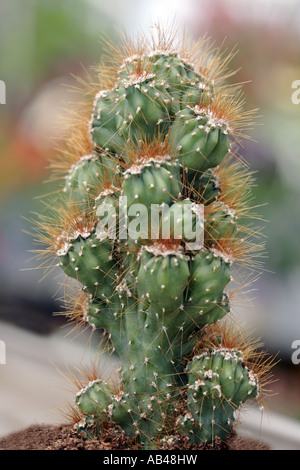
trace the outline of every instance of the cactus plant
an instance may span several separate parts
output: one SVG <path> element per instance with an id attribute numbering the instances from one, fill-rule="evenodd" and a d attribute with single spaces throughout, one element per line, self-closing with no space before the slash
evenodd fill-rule
<path id="1" fill-rule="evenodd" d="M 109 62 L 101 65 L 85 91 L 86 107 L 74 114 L 70 135 L 53 166 L 54 173 L 63 179 L 58 198 L 47 203 L 47 213 L 38 221 L 40 241 L 47 244 L 46 252 L 68 277 L 79 281 L 80 295 L 72 300 L 67 313 L 71 320 L 86 323 L 106 337 L 107 347 L 121 363 L 117 382 L 90 376 L 85 385 L 81 384 L 76 396 L 77 422 L 74 427 L 85 437 L 100 435 L 103 424 L 109 422 L 117 423 L 128 436 L 135 437 L 143 449 L 156 448 L 169 436 L 186 437 L 192 444 L 213 443 L 217 436 L 224 440 L 233 426 L 236 410 L 249 399 L 260 399 L 264 388 L 265 362 L 259 360 L 254 347 L 237 339 L 235 322 L 231 323 L 229 333 L 223 319 L 230 313 L 235 294 L 242 290 L 241 271 L 248 269 L 252 272 L 259 268 L 260 246 L 256 239 L 258 231 L 252 224 L 255 219 L 251 197 L 252 175 L 238 153 L 238 147 L 253 116 L 252 112 L 242 112 L 243 100 L 238 86 L 226 86 L 230 73 L 228 66 L 230 56 L 210 46 L 206 39 L 194 44 L 177 44 L 174 36 L 159 28 L 150 41 L 142 37 L 136 41 L 126 38 L 119 49 L 112 48 Z M 203 211 L 205 226 L 200 246 L 191 246 L 197 225 L 197 210 L 200 206 Z M 154 234 L 147 222 L 153 208 L 165 209 L 162 216 L 158 211 Z M 135 228 L 135 237 L 123 230 L 129 225 Z M 112 234 L 107 227 L 107 219 L 115 222 Z M 167 224 L 170 230 L 166 236 L 161 235 Z M 126 214 L 120 204 L 120 200 L 126 201 Z M 193 224 L 188 230 L 187 218 Z"/>

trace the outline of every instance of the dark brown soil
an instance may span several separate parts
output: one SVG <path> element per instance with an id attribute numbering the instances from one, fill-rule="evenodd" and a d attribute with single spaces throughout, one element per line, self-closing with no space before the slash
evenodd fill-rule
<path id="1" fill-rule="evenodd" d="M 64 425 L 56 426 L 49 426 L 33 425 L 28 428 L 18 432 L 13 433 L 0 439 L 0 450 L 104 450 L 108 451 L 113 450 L 138 450 L 138 446 L 135 445 L 130 441 L 120 432 L 115 428 L 106 429 L 101 440 L 96 439 L 84 440 L 73 430 L 71 426 Z M 225 442 L 218 440 L 213 445 L 199 446 L 191 447 L 187 442 L 183 442 L 179 445 L 161 447 L 161 449 L 208 450 L 269 450 L 269 447 L 260 442 L 241 438 L 234 433 L 231 433 Z"/>

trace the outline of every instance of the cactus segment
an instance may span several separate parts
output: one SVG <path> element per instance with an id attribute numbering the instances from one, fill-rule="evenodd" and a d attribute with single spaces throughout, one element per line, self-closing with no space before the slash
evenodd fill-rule
<path id="1" fill-rule="evenodd" d="M 79 192 L 78 197 L 79 200 L 84 200 L 88 193 L 97 182 L 101 171 L 100 163 L 97 154 L 86 155 L 88 156 L 83 156 L 77 164 L 73 165 L 65 179 L 65 185 L 64 192 L 70 191 Z"/>
<path id="2" fill-rule="evenodd" d="M 125 172 L 122 190 L 123 190 L 123 194 L 127 199 L 127 206 L 138 203 L 144 205 L 147 209 L 151 210 L 151 204 L 161 205 L 162 204 L 171 205 L 173 201 L 178 199 L 181 189 L 179 172 L 177 162 L 165 162 L 167 163 L 151 162 L 141 166 L 135 165 Z"/>
<path id="3" fill-rule="evenodd" d="M 124 147 L 125 142 L 119 134 L 119 130 L 124 123 L 124 121 L 118 112 L 118 98 L 115 90 L 100 90 L 96 96 L 94 102 L 94 108 L 92 118 L 90 125 L 90 131 L 94 144 L 101 148 L 116 153 Z"/>
<path id="4" fill-rule="evenodd" d="M 146 81 L 140 83 L 138 87 L 135 85 L 123 86 L 118 89 L 119 110 L 123 120 L 120 130 L 120 134 L 126 141 L 129 139 L 134 142 L 138 142 L 142 135 L 149 140 L 154 138 L 160 133 L 166 133 L 170 125 L 170 108 L 171 98 L 165 88 L 154 81 Z"/>
<path id="5" fill-rule="evenodd" d="M 67 275 L 78 280 L 83 285 L 83 289 L 97 298 L 108 300 L 113 295 L 116 269 L 115 262 L 112 255 L 112 247 L 108 240 L 100 242 L 94 230 L 93 233 L 81 234 L 74 240 L 70 241 L 64 252 L 60 254 L 60 265 Z"/>
<path id="6" fill-rule="evenodd" d="M 196 104 L 200 97 L 206 96 L 208 101 L 212 100 L 213 92 L 212 84 L 206 85 L 201 74 L 197 73 L 193 65 L 189 64 L 173 52 L 174 53 L 155 53 L 148 55 L 132 57 L 125 60 L 119 71 L 119 78 L 116 85 L 121 84 L 126 87 L 131 84 L 140 86 L 143 83 L 150 83 L 150 86 L 158 85 L 167 92 L 166 96 L 171 97 L 171 101 L 167 102 L 170 106 L 170 116 L 174 118 L 174 112 L 178 111 L 182 106 L 193 103 Z"/>
<path id="7" fill-rule="evenodd" d="M 174 146 L 178 152 L 181 163 L 186 168 L 193 174 L 198 171 L 203 172 L 220 164 L 228 152 L 229 148 L 228 127 L 226 123 L 213 119 L 206 110 L 196 105 L 195 107 L 188 107 L 178 112 L 170 131 L 170 139 Z"/>
<path id="8" fill-rule="evenodd" d="M 104 415 L 107 407 L 111 400 L 111 389 L 105 382 L 101 381 L 95 381 L 79 393 L 77 394 L 76 401 L 78 405 L 81 409 L 86 415 Z"/>
<path id="9" fill-rule="evenodd" d="M 73 164 L 65 179 L 65 186 L 63 190 L 67 198 L 71 199 L 79 205 L 85 213 L 89 213 L 92 209 L 95 202 L 95 197 L 98 190 L 100 190 L 99 183 L 107 186 L 109 182 L 115 180 L 117 170 L 116 161 L 104 153 L 100 154 L 97 152 L 91 153 L 93 154 L 83 156 L 77 163 Z"/>
<path id="10" fill-rule="evenodd" d="M 243 363 L 244 359 L 241 350 L 222 349 L 209 350 L 194 358 L 188 365 L 187 371 L 189 379 L 187 391 L 186 409 L 186 413 L 178 418 L 182 428 L 188 432 L 193 443 L 207 442 L 210 443 L 214 441 L 216 434 L 223 440 L 231 428 L 234 421 L 234 413 L 238 408 L 242 404 L 248 399 L 258 396 L 258 379 Z"/>
<path id="11" fill-rule="evenodd" d="M 190 281 L 187 292 L 187 302 L 185 308 L 187 314 L 196 319 L 197 326 L 204 326 L 208 324 L 213 323 L 222 318 L 228 311 L 227 301 L 224 297 L 224 290 L 230 280 L 230 264 L 220 257 L 216 255 L 209 250 L 206 249 L 196 254 L 192 261 L 191 266 L 191 274 Z"/>
<path id="12" fill-rule="evenodd" d="M 184 291 L 189 279 L 189 264 L 188 259 L 180 256 L 173 255 L 163 256 L 164 255 L 156 256 L 145 250 L 141 256 L 139 273 L 138 274 L 138 284 L 139 294 L 149 302 L 152 310 L 156 312 L 160 316 L 164 315 L 164 318 L 167 324 L 172 323 L 170 315 L 178 310 L 183 303 Z"/>

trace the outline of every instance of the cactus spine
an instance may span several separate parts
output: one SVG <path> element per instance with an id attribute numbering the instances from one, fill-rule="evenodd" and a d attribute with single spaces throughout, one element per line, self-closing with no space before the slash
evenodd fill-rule
<path id="1" fill-rule="evenodd" d="M 234 283 L 234 266 L 253 267 L 252 258 L 256 255 L 257 243 L 252 241 L 255 231 L 249 223 L 249 199 L 252 177 L 235 150 L 251 120 L 252 114 L 241 111 L 242 97 L 235 87 L 226 87 L 228 58 L 210 47 L 206 40 L 194 45 L 176 46 L 174 37 L 159 29 L 158 36 L 150 41 L 125 42 L 109 64 L 100 66 L 97 86 L 89 88 L 91 118 L 75 117 L 70 137 L 53 167 L 55 172 L 64 176 L 59 203 L 52 204 L 54 214 L 40 219 L 41 240 L 48 243 L 47 254 L 53 255 L 67 276 L 76 279 L 81 287 L 80 301 L 74 300 L 73 318 L 106 332 L 109 347 L 122 363 L 117 385 L 95 377 L 78 391 L 75 402 L 82 417 L 75 427 L 84 436 L 97 435 L 103 423 L 109 421 L 119 424 L 128 436 L 135 436 L 144 448 L 155 448 L 165 436 L 186 435 L 192 443 L 213 442 L 217 435 L 224 439 L 233 425 L 235 412 L 246 400 L 259 397 L 261 390 L 260 375 L 255 361 L 249 362 L 249 350 L 234 342 L 228 347 L 219 326 L 231 307 L 230 281 Z M 204 222 L 204 244 L 193 250 L 189 245 L 190 238 L 183 230 L 181 239 L 173 234 L 186 225 L 184 212 L 195 218 L 195 206 L 203 204 Z M 104 228 L 98 229 L 103 207 L 112 207 L 111 217 L 120 222 L 140 224 L 137 237 L 125 237 L 119 225 L 112 238 Z M 144 209 L 144 214 L 149 215 L 154 204 L 167 210 L 158 219 L 155 238 L 144 220 L 134 212 L 135 204 Z M 120 198 L 126 199 L 127 215 L 121 214 Z M 167 221 L 171 228 L 167 238 L 160 235 Z M 202 341 L 209 329 L 212 340 L 209 344 Z"/>

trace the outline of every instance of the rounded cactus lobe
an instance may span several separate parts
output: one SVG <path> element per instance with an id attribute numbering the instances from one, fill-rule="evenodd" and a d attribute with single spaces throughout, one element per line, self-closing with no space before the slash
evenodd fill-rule
<path id="1" fill-rule="evenodd" d="M 95 380 L 89 384 L 78 393 L 76 397 L 76 402 L 81 411 L 86 415 L 100 417 L 104 418 L 108 412 L 108 406 L 111 402 L 111 396 L 112 392 L 111 387 L 106 382 L 99 380 Z"/>
<path id="2" fill-rule="evenodd" d="M 104 153 L 95 152 L 90 155 L 84 156 L 75 164 L 71 168 L 65 179 L 65 183 L 64 192 L 68 198 L 76 202 L 77 205 L 85 212 L 90 212 L 94 205 L 94 201 L 97 196 L 97 192 L 102 186 L 104 187 L 109 185 L 109 183 L 115 180 L 118 169 L 116 162 L 116 159 Z"/>
<path id="3" fill-rule="evenodd" d="M 116 263 L 112 255 L 112 247 L 109 240 L 101 241 L 97 238 L 95 230 L 85 238 L 80 234 L 76 239 L 69 242 L 68 247 L 60 256 L 60 265 L 68 276 L 76 279 L 82 284 L 85 291 L 103 300 L 109 299 L 114 294 L 114 288 L 116 272 Z"/>
<path id="4" fill-rule="evenodd" d="M 181 415 L 179 419 L 182 426 L 189 433 L 191 441 L 195 443 L 213 442 L 218 435 L 223 440 L 232 427 L 234 419 L 234 411 L 249 399 L 254 398 L 258 395 L 258 378 L 245 366 L 242 352 L 238 350 L 221 348 L 219 349 L 205 350 L 202 354 L 194 357 L 192 361 L 188 364 L 187 371 L 189 378 L 186 403 L 187 407 L 185 415 Z"/>
<path id="5" fill-rule="evenodd" d="M 124 119 L 119 114 L 119 98 L 117 92 L 113 89 L 111 90 L 101 90 L 96 96 L 94 102 L 94 107 L 92 119 L 90 125 L 90 132 L 95 145 L 106 150 L 117 153 L 124 147 L 125 143 L 124 139 L 120 135 L 120 129 L 124 123 Z"/>
<path id="6" fill-rule="evenodd" d="M 211 119 L 205 108 L 200 109 L 196 105 L 194 108 L 188 107 L 178 112 L 175 120 L 170 129 L 170 140 L 178 153 L 178 157 L 183 166 L 188 169 L 192 176 L 199 171 L 203 172 L 220 164 L 228 152 L 229 148 L 229 141 L 227 127 L 222 123 Z"/>
<path id="7" fill-rule="evenodd" d="M 123 120 L 120 130 L 121 137 L 126 141 L 130 140 L 131 142 L 138 143 L 141 138 L 149 140 L 153 139 L 162 134 L 164 134 L 168 131 L 170 124 L 171 103 L 172 101 L 171 97 L 163 85 L 158 84 L 155 79 L 147 80 L 136 84 L 121 86 L 117 89 L 118 97 L 118 110 Z"/>
<path id="8" fill-rule="evenodd" d="M 170 107 L 170 116 L 172 117 L 176 111 L 178 111 L 182 102 L 182 94 L 191 86 L 191 82 L 194 83 L 201 79 L 196 73 L 193 66 L 188 64 L 174 52 L 167 53 L 153 52 L 152 54 L 128 58 L 121 67 L 119 73 L 119 77 L 123 83 L 131 83 L 135 81 L 137 83 L 144 80 L 155 80 L 158 86 L 165 90 L 171 98 Z"/>
<path id="9" fill-rule="evenodd" d="M 98 155 L 95 153 L 90 155 L 84 156 L 75 164 L 71 168 L 65 179 L 65 183 L 64 192 L 69 196 L 85 206 L 88 206 L 89 201 L 92 190 L 97 184 L 101 170 L 101 163 Z"/>
<path id="10" fill-rule="evenodd" d="M 195 255 L 191 262 L 191 268 L 190 279 L 186 295 L 186 301 L 184 307 L 185 312 L 193 318 L 198 327 L 204 326 L 208 324 L 213 323 L 222 318 L 228 311 L 228 303 L 224 296 L 224 290 L 230 279 L 230 264 L 220 257 L 215 255 L 209 250 L 204 249 Z"/>
<path id="11" fill-rule="evenodd" d="M 205 85 L 203 77 L 196 72 L 193 65 L 189 64 L 176 53 L 172 53 L 168 54 L 153 55 L 154 65 L 154 69 L 158 79 L 161 83 L 165 84 L 169 92 L 173 99 L 173 108 L 176 112 L 189 105 L 194 106 L 200 101 L 203 103 L 209 104 L 213 97 L 213 93 L 212 86 L 209 87 Z"/>
<path id="12" fill-rule="evenodd" d="M 195 80 L 198 76 L 195 71 L 193 66 L 189 64 L 180 57 L 177 53 L 173 52 L 174 53 L 162 54 L 152 54 L 152 60 L 154 64 L 154 69 L 158 76 L 160 80 L 165 80 L 168 84 L 171 89 L 172 90 L 177 87 L 184 90 L 186 85 L 190 83 L 191 80 Z"/>
<path id="13" fill-rule="evenodd" d="M 183 303 L 184 291 L 188 283 L 189 277 L 189 264 L 188 257 L 174 254 L 161 255 L 152 253 L 144 250 L 141 256 L 138 277 L 138 290 L 139 296 L 146 299 L 149 303 L 152 311 L 156 313 L 160 316 L 164 315 L 165 326 L 172 325 L 172 320 L 169 316 L 177 311 Z"/>
<path id="14" fill-rule="evenodd" d="M 236 221 L 236 217 L 235 212 L 226 205 L 224 203 L 216 201 L 206 207 L 205 216 L 205 244 L 210 245 L 217 244 L 221 240 L 228 240 L 232 239 L 237 234 L 238 228 Z"/>
<path id="15" fill-rule="evenodd" d="M 102 381 L 95 381 L 80 391 L 77 395 L 76 400 L 77 404 L 82 412 L 87 415 L 83 423 L 77 426 L 79 432 L 86 436 L 97 437 L 97 430 L 103 421 L 117 422 L 128 436 L 138 436 L 142 445 L 147 449 L 157 447 L 155 436 L 162 431 L 167 414 L 168 404 L 166 397 L 140 393 L 138 402 L 127 390 L 127 387 L 123 390 L 114 391 L 112 387 Z"/>
<path id="16" fill-rule="evenodd" d="M 141 204 L 150 210 L 152 204 L 160 205 L 163 204 L 172 204 L 174 200 L 177 200 L 181 190 L 180 175 L 179 177 L 178 165 L 173 161 L 167 161 L 162 163 L 158 161 L 159 162 L 152 162 L 141 165 L 135 165 L 125 172 L 123 183 L 122 195 L 126 197 L 128 207 L 133 204 Z"/>
<path id="17" fill-rule="evenodd" d="M 196 309 L 191 309 L 185 305 L 182 316 L 185 320 L 180 339 L 176 345 L 177 357 L 180 358 L 189 357 L 193 352 L 198 340 L 200 331 L 207 325 L 213 324 L 222 319 L 230 310 L 230 305 L 228 295 L 224 293 L 222 297 L 218 302 L 214 302 L 213 307 L 209 310 L 194 308 Z"/>

